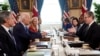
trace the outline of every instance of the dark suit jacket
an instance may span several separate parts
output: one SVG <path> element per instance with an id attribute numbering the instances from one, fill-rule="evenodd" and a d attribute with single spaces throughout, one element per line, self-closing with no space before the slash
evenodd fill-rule
<path id="1" fill-rule="evenodd" d="M 17 23 L 15 27 L 14 25 L 13 32 L 14 36 L 17 41 L 17 45 L 20 52 L 24 51 L 24 52 L 28 49 L 30 42 L 31 37 L 29 33 L 27 33 L 23 25 L 21 24 L 23 23 Z"/>
<path id="2" fill-rule="evenodd" d="M 76 34 L 82 42 L 83 40 L 84 42 L 84 38 L 82 34 L 85 34 L 83 32 L 87 25 L 87 24 L 84 23 L 81 27 L 76 33 Z M 79 29 L 80 24 L 78 27 Z"/>
<path id="3" fill-rule="evenodd" d="M 14 43 L 10 36 L 9 35 L 1 25 L 0 26 L 0 47 L 2 50 L 0 52 L 5 53 L 9 56 L 21 56 L 19 52 L 18 54 L 17 48 Z"/>
<path id="4" fill-rule="evenodd" d="M 67 30 L 73 26 L 71 25 L 73 24 L 69 23 L 65 25 L 63 23 L 63 29 L 67 31 L 69 31 Z"/>
<path id="5" fill-rule="evenodd" d="M 84 41 L 88 43 L 89 43 L 90 47 L 94 49 L 98 47 L 99 45 L 99 40 L 100 42 L 99 38 L 100 40 L 100 35 L 99 37 L 100 34 L 98 25 L 95 21 L 89 28 L 86 35 L 85 36 L 82 37 L 84 37 Z M 82 34 L 84 35 L 84 33 Z"/>
<path id="6" fill-rule="evenodd" d="M 0 56 L 4 56 L 3 53 L 2 48 L 2 44 L 0 40 Z"/>

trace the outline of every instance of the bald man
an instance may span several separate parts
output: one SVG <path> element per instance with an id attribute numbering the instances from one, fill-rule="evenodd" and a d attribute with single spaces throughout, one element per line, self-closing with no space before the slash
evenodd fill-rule
<path id="1" fill-rule="evenodd" d="M 15 25 L 13 29 L 14 37 L 16 38 L 17 46 L 19 50 L 19 52 L 24 53 L 28 48 L 30 41 L 31 37 L 29 31 L 27 27 L 28 26 L 30 22 L 30 18 L 29 15 L 25 14 L 21 14 L 20 18 L 20 22 Z"/>

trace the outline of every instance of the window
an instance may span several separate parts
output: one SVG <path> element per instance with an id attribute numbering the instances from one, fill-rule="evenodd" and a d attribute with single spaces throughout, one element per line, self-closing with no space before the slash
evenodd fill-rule
<path id="1" fill-rule="evenodd" d="M 41 11 L 41 20 L 42 20 L 42 25 L 44 25 L 47 26 L 49 28 L 50 26 L 56 25 L 55 26 L 57 25 L 60 24 L 61 27 L 61 9 L 60 9 L 59 0 L 44 0 L 43 6 Z M 41 26 L 41 27 L 44 27 L 44 26 Z M 50 26 L 47 25 L 50 25 Z M 55 25 L 55 24 L 57 24 Z"/>
<path id="2" fill-rule="evenodd" d="M 4 3 L 9 4 L 9 1 L 7 0 L 0 0 L 0 4 L 6 4 Z"/>
<path id="3" fill-rule="evenodd" d="M 91 11 L 95 12 L 94 11 L 95 7 L 94 7 L 93 3 L 97 3 L 100 4 L 100 1 L 99 3 L 100 0 L 94 0 L 92 2 Z"/>
<path id="4" fill-rule="evenodd" d="M 5 4 L 9 5 L 9 1 L 7 0 L 0 0 L 0 4 Z M 1 6 L 0 9 L 1 10 L 2 10 Z M 8 9 L 10 10 L 10 6 Z"/>
<path id="5" fill-rule="evenodd" d="M 0 0 L 0 4 L 4 3 L 4 0 Z"/>

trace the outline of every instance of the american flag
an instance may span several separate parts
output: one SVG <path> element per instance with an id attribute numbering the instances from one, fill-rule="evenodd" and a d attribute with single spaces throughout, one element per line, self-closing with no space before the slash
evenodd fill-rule
<path id="1" fill-rule="evenodd" d="M 13 11 L 11 11 L 12 14 L 14 18 L 15 24 L 17 23 L 17 17 L 16 19 L 17 16 L 15 12 Z"/>
<path id="2" fill-rule="evenodd" d="M 32 10 L 33 16 L 31 17 L 37 17 L 38 15 L 38 11 L 36 7 L 34 5 Z"/>
<path id="3" fill-rule="evenodd" d="M 63 16 L 63 20 L 67 18 L 70 18 L 69 10 L 68 3 L 65 3 L 64 7 Z M 67 1 L 68 0 L 66 0 L 66 1 Z"/>
<path id="4" fill-rule="evenodd" d="M 19 9 L 17 4 L 17 0 L 9 0 L 9 5 L 10 3 L 11 10 L 15 12 L 15 14 L 18 14 L 19 13 Z"/>
<path id="5" fill-rule="evenodd" d="M 9 0 L 10 7 L 12 11 L 13 12 L 11 12 L 15 19 L 17 20 L 17 16 L 19 13 L 19 9 L 17 4 L 17 0 Z"/>
<path id="6" fill-rule="evenodd" d="M 66 19 L 64 18 L 69 18 L 70 16 L 68 11 L 67 13 L 64 9 L 63 18 Z"/>
<path id="7" fill-rule="evenodd" d="M 13 11 L 11 12 L 15 19 L 16 19 L 16 15 L 17 16 L 15 12 Z"/>

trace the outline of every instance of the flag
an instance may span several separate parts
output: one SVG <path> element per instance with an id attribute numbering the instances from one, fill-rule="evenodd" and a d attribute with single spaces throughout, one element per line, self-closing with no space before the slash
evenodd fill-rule
<path id="1" fill-rule="evenodd" d="M 82 5 L 81 12 L 83 16 L 84 14 L 87 10 L 87 1 L 85 0 L 83 0 Z"/>
<path id="2" fill-rule="evenodd" d="M 17 15 L 16 14 L 13 10 L 12 12 L 11 12 L 14 17 L 15 19 Z"/>
<path id="3" fill-rule="evenodd" d="M 70 14 L 69 14 L 69 7 L 68 7 L 68 3 L 66 1 L 64 5 L 64 10 L 63 10 L 63 20 L 67 18 L 70 18 Z M 67 1 L 67 0 L 66 0 Z"/>
<path id="4" fill-rule="evenodd" d="M 68 11 L 67 13 L 64 9 L 63 17 L 65 18 L 69 18 L 70 16 Z"/>
<path id="5" fill-rule="evenodd" d="M 33 13 L 32 17 L 38 17 L 38 13 L 37 4 L 37 0 L 34 0 L 34 2 L 32 10 L 32 15 Z"/>
<path id="6" fill-rule="evenodd" d="M 13 18 L 16 25 L 17 21 L 17 17 L 16 19 L 17 16 L 15 12 L 13 11 L 11 11 L 11 15 L 12 14 L 14 18 Z"/>
<path id="7" fill-rule="evenodd" d="M 82 0 L 82 6 L 81 11 L 83 16 L 86 11 L 90 11 L 91 5 L 93 0 Z"/>
<path id="8" fill-rule="evenodd" d="M 18 14 L 19 13 L 19 9 L 17 4 L 17 0 L 9 0 L 9 5 L 10 3 L 11 10 L 15 12 L 15 14 Z"/>
<path id="9" fill-rule="evenodd" d="M 34 5 L 32 10 L 33 16 L 31 17 L 38 17 L 38 11 L 36 7 Z"/>

